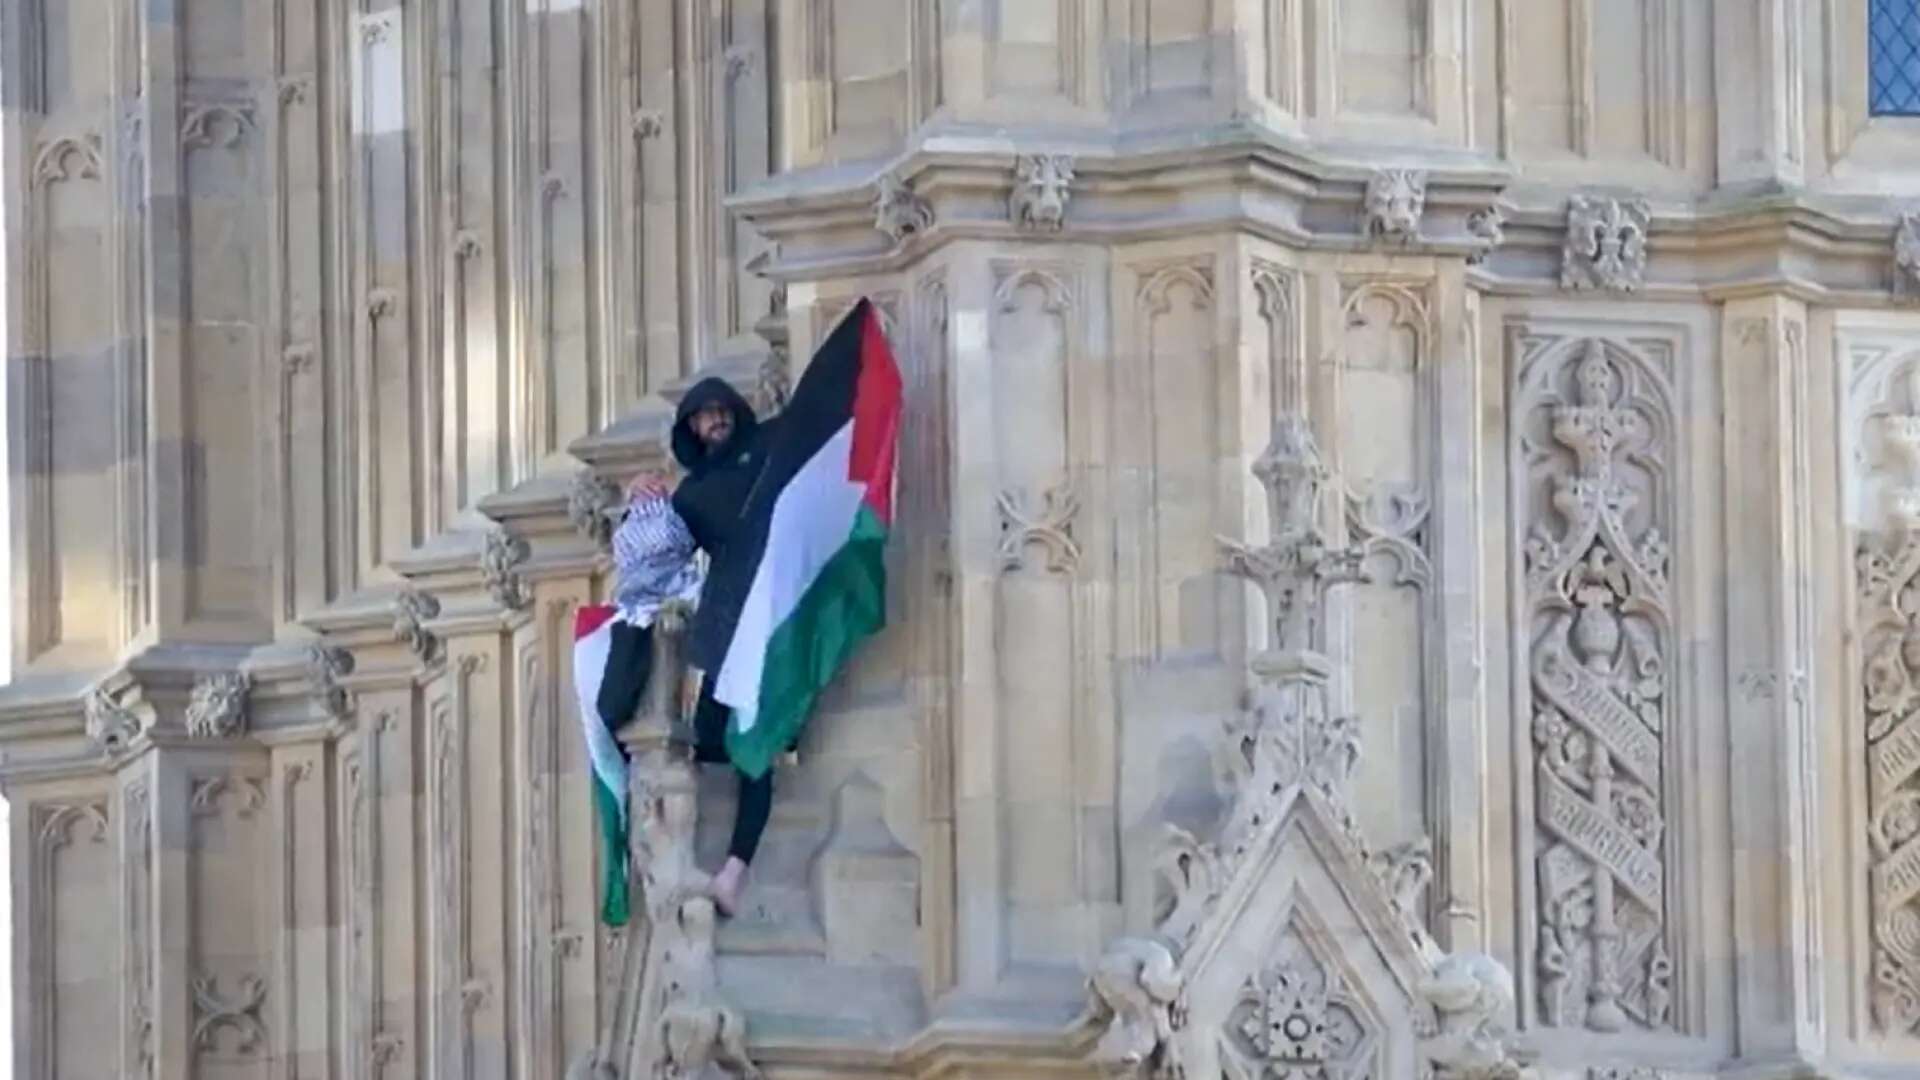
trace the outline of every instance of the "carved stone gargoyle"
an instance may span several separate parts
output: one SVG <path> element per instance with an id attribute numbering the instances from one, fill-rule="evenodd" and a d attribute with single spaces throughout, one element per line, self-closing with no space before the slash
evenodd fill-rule
<path id="1" fill-rule="evenodd" d="M 1268 601 L 1272 639 L 1250 663 L 1252 680 L 1241 719 L 1227 724 L 1221 755 L 1230 802 L 1214 828 L 1202 836 L 1168 825 L 1155 860 L 1163 903 L 1151 934 L 1114 941 L 1088 981 L 1092 1019 L 1102 1026 L 1090 1061 L 1110 1074 L 1149 1080 L 1348 1080 L 1417 1076 L 1434 1080 L 1518 1080 L 1509 1027 L 1514 1009 L 1511 975 L 1495 960 L 1479 954 L 1446 955 L 1426 931 L 1414 900 L 1426 882 L 1425 839 L 1404 842 L 1384 854 L 1371 850 L 1352 813 L 1352 779 L 1361 748 L 1361 722 L 1335 713 L 1327 691 L 1336 664 L 1322 649 L 1327 591 L 1362 577 L 1362 554 L 1322 528 L 1321 493 L 1329 478 L 1303 418 L 1284 415 L 1254 471 L 1268 493 L 1270 538 L 1260 546 L 1221 541 L 1227 569 L 1258 584 Z"/>
<path id="2" fill-rule="evenodd" d="M 755 1080 L 761 1075 L 746 1051 L 744 1017 L 720 994 L 713 956 L 714 909 L 706 876 L 694 859 L 697 789 L 688 736 L 682 731 L 684 666 L 681 653 L 687 611 L 682 605 L 668 605 L 654 623 L 652 678 L 637 716 L 617 733 L 630 757 L 630 859 L 643 897 L 627 935 L 621 978 L 611 1013 L 612 1023 L 602 1031 L 596 1049 L 574 1063 L 567 1080 L 697 1080 L 717 1072 Z"/>

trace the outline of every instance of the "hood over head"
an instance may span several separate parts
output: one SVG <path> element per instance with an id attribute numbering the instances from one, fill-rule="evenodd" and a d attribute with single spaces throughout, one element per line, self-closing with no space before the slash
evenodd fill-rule
<path id="1" fill-rule="evenodd" d="M 692 474 L 703 472 L 709 463 L 720 458 L 745 443 L 757 426 L 757 417 L 748 401 L 722 378 L 708 377 L 695 384 L 680 401 L 671 433 L 671 445 L 675 458 Z M 733 428 L 725 445 L 710 454 L 692 429 L 690 422 L 692 416 L 706 406 L 717 403 L 728 408 L 733 416 Z"/>

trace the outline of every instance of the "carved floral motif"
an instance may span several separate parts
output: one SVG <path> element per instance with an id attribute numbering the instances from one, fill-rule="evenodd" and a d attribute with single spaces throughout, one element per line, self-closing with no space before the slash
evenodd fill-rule
<path id="1" fill-rule="evenodd" d="M 1874 464 L 1885 477 L 1883 527 L 1860 536 L 1856 559 L 1867 757 L 1870 935 L 1873 945 L 1870 978 L 1872 1013 L 1882 1031 L 1893 1034 L 1920 1034 L 1920 707 L 1920 576 L 1920 364 L 1909 364 L 1900 383 L 1906 399 L 1893 407 L 1903 410 L 1877 418 L 1882 460 Z"/>
<path id="2" fill-rule="evenodd" d="M 199 974 L 191 980 L 194 1011 L 194 1047 L 201 1052 L 219 1049 L 218 1033 L 223 1029 L 231 1030 L 236 1037 L 231 1053 L 245 1058 L 258 1054 L 267 1036 L 260 1014 L 266 997 L 266 981 L 259 976 L 250 974 L 239 978 L 236 992 L 229 996 L 219 993 L 216 976 Z"/>
<path id="3" fill-rule="evenodd" d="M 1043 492 L 1038 506 L 1034 506 L 1024 492 L 1015 490 L 1003 491 L 996 498 L 1001 524 L 1000 557 L 1003 570 L 1019 570 L 1025 565 L 1027 547 L 1038 544 L 1047 553 L 1047 567 L 1051 572 L 1071 574 L 1078 565 L 1081 551 L 1073 535 L 1073 520 L 1079 509 L 1078 497 L 1068 482 L 1064 481 Z"/>
<path id="4" fill-rule="evenodd" d="M 1568 290 L 1601 289 L 1618 292 L 1633 292 L 1642 284 L 1647 258 L 1646 244 L 1651 210 L 1646 200 L 1601 200 L 1576 194 L 1569 201 L 1567 229 L 1562 255 L 1561 285 Z"/>
<path id="5" fill-rule="evenodd" d="M 1063 225 L 1075 173 L 1072 156 L 1060 154 L 1020 155 L 1015 166 L 1016 181 L 1009 198 L 1009 215 L 1015 227 L 1031 231 L 1058 231 Z"/>
<path id="6" fill-rule="evenodd" d="M 1351 994 L 1336 970 L 1312 955 L 1296 929 L 1290 928 L 1277 944 L 1267 965 L 1246 983 L 1220 1037 L 1220 1060 L 1226 1080 L 1371 1080 L 1381 1034 Z"/>
<path id="7" fill-rule="evenodd" d="M 212 674 L 195 682 L 185 714 L 185 724 L 189 735 L 201 738 L 225 738 L 244 733 L 247 725 L 247 700 L 252 680 L 244 672 Z"/>
<path id="8" fill-rule="evenodd" d="M 1423 169 L 1378 169 L 1369 177 L 1364 196 L 1364 232 L 1370 240 L 1393 238 L 1405 243 L 1418 239 L 1426 194 L 1427 174 Z"/>
<path id="9" fill-rule="evenodd" d="M 1671 963 L 1667 945 L 1662 750 L 1671 655 L 1665 493 L 1661 486 L 1671 397 L 1655 373 L 1597 339 L 1541 353 L 1522 375 L 1523 466 L 1536 481 L 1526 519 L 1525 592 L 1529 620 L 1536 823 L 1541 839 L 1534 869 L 1539 900 L 1537 952 L 1540 1004 L 1545 1023 L 1610 1032 L 1635 1024 L 1656 1029 L 1669 1025 Z"/>
<path id="10" fill-rule="evenodd" d="M 872 204 L 875 216 L 875 229 L 887 236 L 893 244 L 898 245 L 910 238 L 931 228 L 934 222 L 934 213 L 930 205 L 913 191 L 904 180 L 894 173 L 884 173 L 876 180 L 876 189 Z"/>

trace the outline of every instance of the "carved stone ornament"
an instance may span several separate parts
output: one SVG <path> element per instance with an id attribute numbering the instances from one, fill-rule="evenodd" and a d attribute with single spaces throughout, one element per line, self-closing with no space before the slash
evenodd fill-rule
<path id="1" fill-rule="evenodd" d="M 1431 1031 L 1421 1039 L 1421 1052 L 1433 1071 L 1433 1080 L 1519 1080 L 1520 1070 L 1511 1053 L 1515 999 L 1512 975 L 1502 964 L 1483 953 L 1450 954 L 1436 966 L 1434 973 L 1420 988 L 1420 994 L 1436 1015 Z"/>
<path id="2" fill-rule="evenodd" d="M 1364 195 L 1364 221 L 1365 233 L 1369 240 L 1397 239 L 1404 243 L 1418 239 L 1426 194 L 1427 174 L 1423 169 L 1378 169 L 1369 178 Z"/>
<path id="3" fill-rule="evenodd" d="M 267 1038 L 261 1017 L 267 986 L 265 980 L 255 974 L 239 978 L 237 991 L 231 995 L 222 995 L 218 990 L 216 978 L 210 975 L 198 975 L 191 980 L 194 1011 L 194 1048 L 199 1051 L 220 1050 L 219 1032 L 223 1029 L 231 1031 L 236 1038 L 230 1052 L 236 1056 L 251 1057 L 258 1054 Z"/>
<path id="4" fill-rule="evenodd" d="M 1068 482 L 1063 482 L 1043 492 L 1038 507 L 1021 491 L 1001 491 L 996 500 L 1000 515 L 1001 533 L 999 552 L 1003 570 L 1019 570 L 1025 565 L 1027 547 L 1038 544 L 1047 554 L 1047 570 L 1070 575 L 1078 565 L 1081 552 L 1073 536 L 1073 520 L 1079 508 L 1078 498 Z"/>
<path id="5" fill-rule="evenodd" d="M 1894 236 L 1894 293 L 1897 299 L 1908 302 L 1920 302 L 1920 211 L 1903 213 Z"/>
<path id="6" fill-rule="evenodd" d="M 1254 659 L 1245 717 L 1230 723 L 1222 753 L 1229 805 L 1205 839 L 1168 823 L 1154 861 L 1161 901 L 1151 935 L 1123 937 L 1110 945 L 1088 982 L 1093 1017 L 1102 1027 L 1091 1061 L 1114 1075 L 1162 1080 L 1191 1073 L 1242 1080 L 1373 1080 L 1375 1076 L 1424 1074 L 1438 1080 L 1509 1080 L 1514 1075 L 1507 1026 L 1513 1017 L 1512 983 L 1504 968 L 1483 957 L 1447 958 L 1410 914 L 1431 875 L 1431 844 L 1419 840 L 1370 856 L 1349 808 L 1348 785 L 1361 748 L 1357 722 L 1333 715 L 1327 693 L 1335 663 L 1314 648 L 1330 588 L 1361 576 L 1361 547 L 1336 547 L 1321 524 L 1321 491 L 1329 479 L 1304 419 L 1286 414 L 1254 470 L 1267 490 L 1272 541 L 1259 547 L 1221 541 L 1227 567 L 1262 586 L 1274 625 L 1270 646 Z M 1397 972 L 1349 985 L 1356 969 L 1335 955 L 1350 938 L 1332 932 L 1299 882 L 1317 874 L 1353 906 L 1340 924 L 1363 928 L 1366 948 Z M 1285 904 L 1294 913 L 1270 946 L 1253 944 L 1240 922 L 1253 904 Z M 1294 881 L 1292 897 L 1264 893 L 1277 880 Z"/>
<path id="7" fill-rule="evenodd" d="M 1632 292 L 1643 284 L 1647 255 L 1647 240 L 1651 211 L 1646 199 L 1623 201 L 1575 195 L 1569 201 L 1567 231 L 1562 252 L 1561 287 L 1573 290 L 1602 289 L 1617 292 Z"/>
<path id="8" fill-rule="evenodd" d="M 787 306 L 787 290 L 785 284 L 776 284 L 769 293 L 767 312 L 754 323 L 753 331 L 768 344 L 769 349 L 758 370 L 756 382 L 756 404 L 765 416 L 772 416 L 784 411 L 790 399 L 792 384 Z M 778 247 L 776 243 L 766 250 L 777 257 Z"/>
<path id="9" fill-rule="evenodd" d="M 876 192 L 872 202 L 875 215 L 875 229 L 887 236 L 893 244 L 898 245 L 910 238 L 931 228 L 934 222 L 934 213 L 931 206 L 911 189 L 906 182 L 894 173 L 883 173 L 876 182 Z"/>
<path id="10" fill-rule="evenodd" d="M 109 756 L 116 756 L 125 752 L 136 738 L 145 731 L 148 725 L 138 714 L 122 705 L 105 689 L 97 687 L 87 693 L 84 703 L 85 730 L 88 740 Z"/>
<path id="11" fill-rule="evenodd" d="M 439 647 L 438 640 L 423 624 L 438 616 L 441 609 L 439 601 L 431 595 L 410 586 L 401 591 L 394 600 L 394 614 L 393 631 L 395 637 L 404 643 L 422 664 L 430 663 L 438 656 Z"/>
<path id="12" fill-rule="evenodd" d="M 1504 241 L 1505 212 L 1499 205 L 1492 205 L 1469 214 L 1466 223 L 1467 231 L 1477 244 L 1466 260 L 1469 265 L 1481 265 Z"/>
<path id="13" fill-rule="evenodd" d="M 635 108 L 630 115 L 629 123 L 635 139 L 642 141 L 659 137 L 666 127 L 662 110 L 650 108 Z"/>
<path id="14" fill-rule="evenodd" d="M 1672 664 L 1665 497 L 1660 468 L 1644 464 L 1663 459 L 1671 395 L 1657 372 L 1623 349 L 1590 338 L 1559 350 L 1543 350 L 1522 374 L 1524 430 L 1546 432 L 1547 440 L 1522 445 L 1528 475 L 1540 477 L 1528 514 L 1524 586 L 1528 610 L 1538 856 L 1533 870 L 1538 891 L 1537 982 L 1543 1023 L 1612 1033 L 1633 1025 L 1657 1030 L 1669 1025 L 1671 967 L 1665 906 L 1665 829 L 1662 734 L 1667 725 L 1667 680 Z"/>
<path id="15" fill-rule="evenodd" d="M 77 179 L 99 179 L 102 172 L 103 141 L 99 133 L 87 133 L 79 135 L 62 136 L 49 139 L 39 144 L 34 153 L 31 180 L 33 186 L 42 187 L 58 182 Z"/>
<path id="16" fill-rule="evenodd" d="M 244 672 L 212 674 L 194 683 L 185 716 L 185 725 L 189 735 L 198 738 L 227 738 L 245 733 L 248 718 L 247 702 L 252 680 Z"/>
<path id="17" fill-rule="evenodd" d="M 570 484 L 568 494 L 568 519 L 578 533 L 604 551 L 609 548 L 615 523 L 609 513 L 621 506 L 621 492 L 619 486 L 590 468 L 583 468 L 576 472 Z"/>
<path id="18" fill-rule="evenodd" d="M 1009 198 L 1009 217 L 1017 228 L 1032 231 L 1058 231 L 1062 227 L 1075 173 L 1072 156 L 1063 154 L 1019 155 L 1015 167 L 1016 180 Z"/>
<path id="19" fill-rule="evenodd" d="M 515 536 L 502 529 L 494 529 L 486 534 L 480 564 L 483 579 L 493 600 L 502 607 L 511 610 L 521 610 L 531 602 L 531 594 L 515 569 L 529 558 L 530 550 L 525 540 Z"/>
<path id="20" fill-rule="evenodd" d="M 1371 1080 L 1374 1074 L 1373 1044 L 1380 1038 L 1363 1008 L 1359 1008 L 1334 969 L 1315 958 L 1291 928 L 1264 969 L 1248 980 L 1220 1035 L 1220 1061 L 1225 1080 Z"/>
<path id="21" fill-rule="evenodd" d="M 1273 636 L 1270 648 L 1278 652 L 1311 652 L 1317 645 L 1325 591 L 1338 584 L 1362 580 L 1363 550 L 1357 546 L 1336 549 L 1320 523 L 1322 488 L 1330 478 L 1305 419 L 1291 414 L 1278 418 L 1270 444 L 1253 466 L 1254 475 L 1266 490 L 1271 540 L 1262 547 L 1249 547 L 1224 538 L 1219 541 L 1226 570 L 1259 586 L 1266 598 Z"/>
<path id="22" fill-rule="evenodd" d="M 656 673 L 636 717 L 619 734 L 633 761 L 629 794 L 629 864 L 644 904 L 620 935 L 619 955 L 608 963 L 618 980 L 595 1048 L 572 1063 L 567 1080 L 695 1080 L 719 1071 L 742 1080 L 758 1080 L 760 1073 L 747 1053 L 745 1019 L 719 992 L 713 941 L 715 910 L 707 876 L 696 865 L 697 781 L 693 765 L 673 732 L 683 713 L 679 693 L 686 670 L 681 654 L 687 611 L 683 605 L 668 605 L 654 623 L 652 671 Z"/>
<path id="23" fill-rule="evenodd" d="M 209 148 L 230 149 L 236 147 L 255 127 L 254 106 L 249 100 L 187 103 L 183 109 L 180 130 L 181 145 L 186 149 Z"/>
<path id="24" fill-rule="evenodd" d="M 1395 907 L 1407 918 L 1419 921 L 1420 896 L 1433 877 L 1433 855 L 1431 839 L 1423 837 L 1372 854 L 1368 861 L 1369 867 L 1392 898 Z"/>
<path id="25" fill-rule="evenodd" d="M 341 680 L 353 671 L 354 661 L 352 654 L 346 650 L 317 643 L 308 649 L 305 666 L 308 679 L 324 713 L 336 719 L 343 718 L 351 712 L 351 695 L 341 684 Z"/>
<path id="26" fill-rule="evenodd" d="M 1868 784 L 1870 991 L 1874 1020 L 1882 1032 L 1894 1035 L 1920 1035 L 1920 363 L 1904 372 L 1905 410 L 1877 418 L 1887 479 L 1882 530 L 1862 534 L 1856 557 L 1858 616 L 1861 628 Z"/>
<path id="27" fill-rule="evenodd" d="M 1123 938 L 1111 944 L 1089 977 L 1087 987 L 1094 1005 L 1094 1016 L 1105 1025 L 1092 1054 L 1092 1062 L 1108 1075 L 1141 1079 L 1178 1077 L 1181 1071 L 1172 1057 L 1174 1050 L 1172 1039 L 1181 1019 L 1175 1010 L 1181 987 L 1174 956 L 1165 943 L 1149 938 Z"/>

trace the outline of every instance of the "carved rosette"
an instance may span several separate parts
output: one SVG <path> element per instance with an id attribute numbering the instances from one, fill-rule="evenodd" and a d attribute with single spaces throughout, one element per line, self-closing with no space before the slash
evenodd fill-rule
<path id="1" fill-rule="evenodd" d="M 1602 200 L 1576 194 L 1569 202 L 1567 229 L 1562 251 L 1561 287 L 1573 290 L 1600 289 L 1623 293 L 1637 290 L 1643 282 L 1647 256 L 1646 244 L 1651 212 L 1647 200 Z"/>
<path id="2" fill-rule="evenodd" d="M 1028 231 L 1057 232 L 1062 228 L 1075 174 L 1072 156 L 1060 154 L 1019 155 L 1015 168 L 1015 182 L 1009 198 L 1009 217 L 1017 228 Z"/>
<path id="3" fill-rule="evenodd" d="M 1622 350 L 1591 340 L 1536 355 L 1523 377 L 1523 469 L 1535 480 L 1526 512 L 1525 593 L 1529 619 L 1536 824 L 1539 831 L 1537 958 L 1542 1015 L 1547 1024 L 1613 1032 L 1632 1024 L 1655 1029 L 1669 1025 L 1671 963 L 1666 937 L 1662 740 L 1666 725 L 1671 639 L 1664 479 L 1671 397 L 1658 376 Z"/>
<path id="4" fill-rule="evenodd" d="M 1908 302 L 1920 302 L 1920 212 L 1908 212 L 1901 216 L 1894 235 L 1894 294 L 1897 299 Z"/>
<path id="5" fill-rule="evenodd" d="M 1920 1034 L 1920 363 L 1906 369 L 1906 411 L 1878 418 L 1883 470 L 1888 474 L 1882 529 L 1861 536 L 1856 559 L 1868 776 L 1871 939 L 1871 1002 L 1876 1023 L 1889 1034 Z"/>
<path id="6" fill-rule="evenodd" d="M 244 673 L 233 672 L 210 675 L 199 680 L 194 685 L 185 715 L 185 724 L 189 735 L 198 738 L 227 738 L 243 733 L 247 724 L 247 698 L 251 688 L 251 678 Z"/>
<path id="7" fill-rule="evenodd" d="M 1226 1080 L 1369 1080 L 1374 1076 L 1380 1033 L 1364 1007 L 1352 996 L 1335 967 L 1315 957 L 1296 928 L 1290 927 L 1278 942 L 1268 965 L 1248 980 L 1219 1037 L 1220 1060 Z"/>
<path id="8" fill-rule="evenodd" d="M 1418 239 L 1426 194 L 1427 174 L 1423 169 L 1378 169 L 1369 177 L 1364 196 L 1364 231 L 1369 240 L 1395 239 L 1405 244 Z"/>

